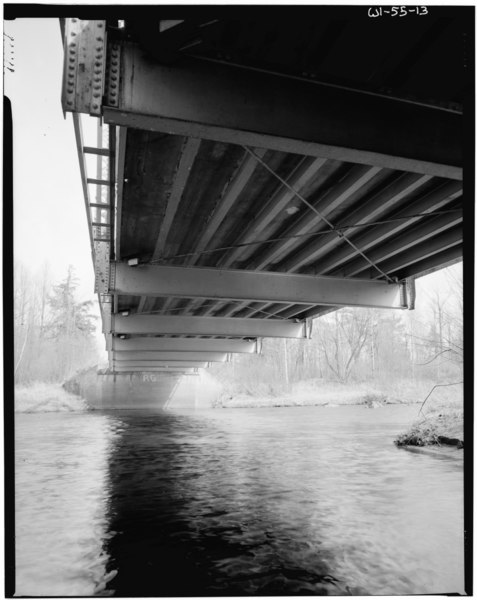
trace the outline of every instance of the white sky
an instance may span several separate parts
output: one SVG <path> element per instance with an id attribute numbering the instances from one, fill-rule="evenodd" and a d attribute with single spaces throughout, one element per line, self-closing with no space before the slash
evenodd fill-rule
<path id="1" fill-rule="evenodd" d="M 72 119 L 70 113 L 64 118 L 61 107 L 62 49 L 59 19 L 18 19 L 4 22 L 4 32 L 14 38 L 14 74 L 7 70 L 4 79 L 4 92 L 12 100 L 13 122 L 14 204 L 14 255 L 33 270 L 39 269 L 44 261 L 48 261 L 53 281 L 61 279 L 66 275 L 69 264 L 73 264 L 80 281 L 79 295 L 83 298 L 94 298 L 94 274 L 89 243 L 89 238 Z"/>
<path id="2" fill-rule="evenodd" d="M 94 299 L 94 276 L 76 145 L 71 115 L 63 116 L 61 104 L 62 63 L 63 55 L 59 23 L 58 19 L 19 19 L 4 22 L 4 32 L 14 39 L 14 73 L 5 70 L 4 84 L 5 94 L 12 100 L 13 110 L 14 210 L 14 255 L 33 270 L 39 269 L 46 260 L 49 264 L 53 281 L 65 277 L 69 263 L 73 264 L 80 282 L 79 299 Z M 439 288 L 448 285 L 440 272 L 419 281 L 419 288 Z M 95 119 L 88 118 L 94 128 L 85 131 L 85 136 L 94 135 Z M 419 293 L 418 303 L 424 302 L 426 294 Z M 6 39 L 6 51 L 10 42 Z M 462 269 L 458 264 L 455 269 Z"/>

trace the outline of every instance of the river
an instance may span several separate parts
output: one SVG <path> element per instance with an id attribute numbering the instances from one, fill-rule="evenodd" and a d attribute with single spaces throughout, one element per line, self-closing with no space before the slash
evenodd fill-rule
<path id="1" fill-rule="evenodd" d="M 137 596 L 316 595 L 385 595 L 463 593 L 463 470 L 460 450 L 443 459 L 394 447 L 393 440 L 416 417 L 417 407 L 389 406 L 371 410 L 360 406 L 253 409 L 221 409 L 191 412 L 138 411 L 17 414 L 15 433 L 16 489 L 16 595 L 84 596 L 97 595 Z"/>

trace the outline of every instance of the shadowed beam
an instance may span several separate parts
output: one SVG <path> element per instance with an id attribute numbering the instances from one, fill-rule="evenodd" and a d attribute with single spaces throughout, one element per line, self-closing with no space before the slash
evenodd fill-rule
<path id="1" fill-rule="evenodd" d="M 410 266 L 402 267 L 399 272 L 406 276 L 412 275 L 417 277 L 421 277 L 437 270 L 444 268 L 462 260 L 463 250 L 463 244 L 458 244 L 436 254 L 431 255 L 424 259 Z"/>
<path id="2" fill-rule="evenodd" d="M 453 200 L 462 195 L 462 185 L 457 182 L 449 182 L 413 202 L 411 205 L 391 215 L 397 221 L 377 226 L 353 237 L 353 241 L 361 251 L 366 252 L 371 248 L 397 236 L 402 230 L 419 221 L 420 217 L 405 217 L 408 215 L 429 213 L 443 209 Z M 357 253 L 353 248 L 347 245 L 341 247 L 334 250 L 319 260 L 316 266 L 316 274 L 325 274 L 335 269 L 344 263 L 356 257 Z"/>
<path id="3" fill-rule="evenodd" d="M 314 231 L 316 226 L 328 227 L 320 215 L 327 217 L 331 214 L 380 173 L 380 169 L 373 167 L 354 166 L 340 182 L 329 190 L 324 196 L 320 196 L 314 206 L 320 214 L 309 209 L 281 235 L 291 238 L 276 243 L 267 245 L 267 249 L 258 256 L 253 262 L 253 268 L 258 270 L 264 268 L 272 262 L 277 262 L 295 246 L 300 244 L 302 240 L 291 237 Z"/>
<path id="4" fill-rule="evenodd" d="M 341 219 L 339 223 L 334 224 L 338 228 L 343 225 L 369 223 L 379 218 L 393 207 L 427 183 L 431 179 L 427 176 L 419 176 L 415 174 L 403 174 L 398 179 L 394 179 L 385 189 L 367 199 L 360 200 L 358 208 Z M 288 272 L 294 272 L 304 265 L 308 264 L 329 252 L 341 243 L 343 239 L 334 233 L 321 236 L 316 240 L 312 240 L 302 249 L 294 253 L 282 263 L 281 269 Z M 357 234 L 353 228 L 345 231 L 347 238 Z"/>
<path id="5" fill-rule="evenodd" d="M 400 254 L 380 263 L 380 265 L 385 272 L 393 274 L 400 273 L 406 267 L 411 267 L 415 263 L 419 263 L 435 255 L 437 255 L 455 246 L 462 247 L 462 242 L 463 234 L 462 227 L 459 225 L 442 234 L 435 239 L 427 240 L 420 244 L 411 248 Z"/>
<path id="6" fill-rule="evenodd" d="M 200 146 L 200 139 L 186 139 L 175 176 L 171 194 L 168 200 L 167 205 L 166 213 L 161 223 L 160 229 L 153 254 L 152 260 L 158 259 L 162 254 L 168 234 L 179 205 L 184 190 Z"/>
<path id="7" fill-rule="evenodd" d="M 390 284 L 376 281 L 290 274 L 283 273 L 179 267 L 146 265 L 138 267 L 130 267 L 123 263 L 115 263 L 115 284 L 114 293 L 126 296 L 144 295 L 150 297 L 194 297 L 211 298 L 219 300 L 242 300 L 264 302 L 281 302 L 291 304 L 312 304 L 390 308 L 402 308 L 400 298 L 401 284 Z"/>
<path id="8" fill-rule="evenodd" d="M 292 321 L 277 319 L 273 320 L 208 317 L 155 315 L 133 315 L 125 317 L 120 315 L 112 316 L 113 332 L 119 334 L 139 335 L 144 334 L 185 335 L 230 336 L 247 338 L 254 337 L 278 337 L 301 338 L 307 337 L 307 328 L 304 322 L 296 323 Z"/>
<path id="9" fill-rule="evenodd" d="M 197 255 L 188 258 L 186 264 L 190 265 L 195 263 L 199 257 L 199 255 L 208 245 L 222 222 L 245 187 L 258 164 L 256 159 L 248 154 L 246 154 L 245 158 L 226 189 L 224 194 L 214 211 L 206 227 L 194 249 Z M 256 149 L 254 150 L 261 159 L 265 154 L 266 150 Z"/>
<path id="10" fill-rule="evenodd" d="M 462 178 L 462 115 L 441 109 L 319 84 L 314 82 L 293 80 L 262 72 L 246 71 L 229 66 L 197 61 L 183 58 L 179 67 L 164 66 L 147 59 L 141 48 L 130 43 L 123 43 L 118 109 L 103 105 L 103 115 L 106 123 L 276 150 L 457 179 Z M 191 98 L 200 99 L 200 102 L 191 102 Z"/>
<path id="11" fill-rule="evenodd" d="M 196 263 L 200 257 L 200 253 L 206 249 L 213 238 L 220 225 L 242 192 L 249 181 L 258 164 L 256 158 L 245 152 L 245 156 L 232 179 L 227 186 L 221 198 L 213 212 L 206 226 L 194 248 L 194 255 L 187 258 L 185 264 L 190 266 Z M 255 149 L 256 154 L 262 159 L 267 151 L 259 149 Z M 187 307 L 188 312 L 196 307 L 197 300 L 189 303 Z M 168 299 L 165 305 L 166 310 L 170 305 L 170 300 Z M 167 312 L 163 309 L 163 313 Z"/>
<path id="12" fill-rule="evenodd" d="M 197 139 L 188 138 L 184 143 L 178 166 L 176 171 L 170 196 L 167 203 L 166 213 L 162 220 L 152 257 L 152 260 L 157 260 L 162 255 L 170 229 L 176 213 L 196 157 L 198 153 L 201 141 Z M 143 312 L 148 297 L 142 297 L 139 304 L 138 312 Z"/>
<path id="13" fill-rule="evenodd" d="M 240 235 L 234 244 L 245 244 L 254 240 L 285 208 L 290 201 L 295 199 L 295 194 L 289 189 L 282 185 L 263 207 L 259 210 L 244 233 Z M 319 170 L 326 162 L 326 160 L 309 157 L 305 157 L 290 176 L 287 182 L 291 187 L 300 192 L 316 175 Z M 218 262 L 218 266 L 225 267 L 229 267 L 238 257 L 243 252 L 243 248 L 239 247 L 229 252 Z"/>
<path id="14" fill-rule="evenodd" d="M 446 232 L 462 223 L 463 217 L 461 209 L 449 214 L 440 215 L 436 217 L 422 220 L 418 225 L 412 227 L 409 231 L 403 232 L 381 246 L 371 250 L 367 254 L 368 258 L 374 262 L 382 266 L 383 262 L 395 256 L 399 257 L 410 250 L 414 247 L 420 248 L 415 254 L 416 261 L 420 260 L 425 257 L 428 249 L 428 244 L 432 244 L 440 250 L 446 249 L 448 242 Z M 351 277 L 356 276 L 370 268 L 369 263 L 360 256 L 350 263 L 347 263 L 345 269 L 346 275 Z M 422 244 L 428 240 L 427 245 Z"/>
<path id="15" fill-rule="evenodd" d="M 114 351 L 111 357 L 118 361 L 134 361 L 138 360 L 153 361 L 157 360 L 162 361 L 169 361 L 173 360 L 188 361 L 226 362 L 228 354 L 219 352 L 210 352 L 203 351 L 189 352 L 185 351 L 181 352 L 163 351 Z"/>
<path id="16" fill-rule="evenodd" d="M 161 351 L 176 352 L 195 352 L 193 351 L 208 352 L 245 353 L 255 353 L 257 349 L 256 341 L 240 340 L 205 339 L 185 338 L 163 338 L 137 337 L 135 338 L 123 339 L 113 338 L 112 343 L 112 349 L 115 351 L 140 351 L 145 352 L 150 351 L 157 352 Z"/>

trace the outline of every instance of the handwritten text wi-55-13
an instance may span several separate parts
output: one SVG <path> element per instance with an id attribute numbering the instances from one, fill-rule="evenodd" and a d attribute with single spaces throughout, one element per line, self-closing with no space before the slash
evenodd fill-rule
<path id="1" fill-rule="evenodd" d="M 424 6 L 416 6 L 412 7 L 404 6 L 390 6 L 382 7 L 374 6 L 368 8 L 368 16 L 372 18 L 376 18 L 385 16 L 396 17 L 404 17 L 412 15 L 420 16 L 424 16 L 429 14 L 429 9 Z"/>

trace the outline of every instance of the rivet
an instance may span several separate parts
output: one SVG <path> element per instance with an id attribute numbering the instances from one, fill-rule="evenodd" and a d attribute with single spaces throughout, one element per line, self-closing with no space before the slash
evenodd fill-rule
<path id="1" fill-rule="evenodd" d="M 111 71 L 113 74 L 117 73 L 118 69 L 116 68 L 112 68 Z"/>
<path id="2" fill-rule="evenodd" d="M 112 96 L 116 96 L 117 95 L 117 91 L 115 90 L 111 90 L 111 94 Z"/>
<path id="3" fill-rule="evenodd" d="M 99 98 L 100 96 L 100 94 L 98 93 L 94 93 L 93 96 L 95 98 Z"/>
<path id="4" fill-rule="evenodd" d="M 73 106 L 73 102 L 71 101 L 67 101 L 67 105 L 71 106 L 72 104 Z"/>
<path id="5" fill-rule="evenodd" d="M 95 90 L 101 89 L 101 85 L 97 84 L 93 86 Z"/>
<path id="6" fill-rule="evenodd" d="M 72 31 L 71 34 L 71 36 L 74 36 L 72 37 L 76 36 L 76 32 Z"/>
<path id="7" fill-rule="evenodd" d="M 102 46 L 97 46 L 96 49 L 98 52 L 102 52 L 103 48 Z"/>
<path id="8" fill-rule="evenodd" d="M 99 23 L 97 24 L 98 28 L 102 28 L 103 26 L 103 24 L 101 23 Z"/>
<path id="9" fill-rule="evenodd" d="M 96 62 L 94 66 L 97 67 L 101 67 L 101 63 L 100 62 Z"/>
<path id="10" fill-rule="evenodd" d="M 117 59 L 113 59 L 112 61 L 112 65 L 116 67 L 118 64 L 118 63 Z"/>
<path id="11" fill-rule="evenodd" d="M 70 94 L 72 94 L 74 92 L 74 88 L 67 88 L 67 92 Z"/>
<path id="12" fill-rule="evenodd" d="M 69 65 L 68 69 L 71 71 L 74 71 L 74 65 Z"/>
<path id="13" fill-rule="evenodd" d="M 98 104 L 93 104 L 93 108 L 96 109 L 98 109 Z"/>
<path id="14" fill-rule="evenodd" d="M 112 81 L 117 81 L 117 77 L 116 75 L 112 75 L 111 78 Z"/>
<path id="15" fill-rule="evenodd" d="M 72 18 L 71 21 L 72 23 L 76 23 L 77 21 L 77 19 L 76 18 Z"/>

